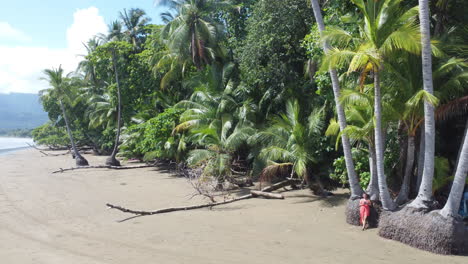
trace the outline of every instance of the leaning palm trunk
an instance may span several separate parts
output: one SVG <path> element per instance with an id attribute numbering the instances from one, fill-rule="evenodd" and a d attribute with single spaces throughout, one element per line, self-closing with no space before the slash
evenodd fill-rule
<path id="1" fill-rule="evenodd" d="M 450 216 L 457 216 L 463 191 L 466 183 L 466 179 L 468 172 L 468 149 L 467 130 L 465 130 L 465 134 L 462 143 L 459 159 L 457 166 L 454 180 L 448 200 L 444 207 L 439 213 L 446 218 Z"/>
<path id="2" fill-rule="evenodd" d="M 396 203 L 399 205 L 406 203 L 408 200 L 410 189 L 410 180 L 412 176 L 414 161 L 415 141 L 415 137 L 409 134 L 408 139 L 408 143 L 406 159 L 404 174 L 403 182 L 398 195 L 396 199 Z"/>
<path id="3" fill-rule="evenodd" d="M 71 130 L 68 118 L 66 114 L 64 105 L 62 101 L 63 100 L 59 100 L 60 105 L 62 112 L 63 117 L 66 125 L 67 132 L 69 136 L 74 155 L 75 155 L 75 159 L 77 167 L 78 166 L 85 166 L 89 165 L 88 161 L 80 154 L 75 144 L 73 136 L 71 132 Z"/>
<path id="4" fill-rule="evenodd" d="M 434 171 L 435 139 L 435 130 L 434 107 L 429 102 L 425 101 L 424 106 L 425 146 L 424 166 L 422 179 L 421 182 L 417 197 L 410 205 L 411 207 L 420 208 L 427 208 L 429 204 L 433 201 L 432 192 L 432 186 Z M 430 36 L 430 22 L 428 0 L 419 0 L 419 13 L 421 37 L 422 53 L 423 85 L 426 92 L 433 94 L 432 68 L 432 64 Z"/>
<path id="5" fill-rule="evenodd" d="M 371 200 L 375 201 L 380 200 L 379 190 L 378 179 L 376 164 L 376 157 L 375 148 L 373 144 L 369 143 L 369 157 L 370 177 L 370 181 L 366 191 L 370 197 Z"/>
<path id="6" fill-rule="evenodd" d="M 457 168 L 460 161 L 460 159 L 462 156 L 462 149 L 461 147 L 458 153 L 455 167 L 456 168 Z M 465 127 L 465 130 L 464 135 L 462 141 L 463 142 L 465 141 L 468 133 L 468 119 L 467 119 Z"/>
<path id="7" fill-rule="evenodd" d="M 381 104 L 381 98 L 380 77 L 377 69 L 374 73 L 374 104 L 375 126 L 374 130 L 375 134 L 375 145 L 377 170 L 378 180 L 380 195 L 382 206 L 384 210 L 394 210 L 396 206 L 392 199 L 391 199 L 386 180 L 386 177 L 384 173 L 384 144 L 383 140 L 381 127 L 382 127 L 381 121 L 382 117 Z"/>
<path id="8" fill-rule="evenodd" d="M 116 59 L 115 50 L 113 50 L 112 53 L 112 57 L 114 69 L 117 88 L 118 101 L 117 112 L 117 129 L 115 141 L 113 150 L 111 155 L 106 161 L 106 165 L 116 166 L 120 166 L 120 162 L 116 159 L 116 156 L 118 152 L 120 134 L 121 126 L 121 96 L 120 87 L 117 68 L 116 63 Z"/>
<path id="9" fill-rule="evenodd" d="M 351 146 L 348 138 L 343 132 L 342 136 L 342 143 L 345 160 L 350 187 L 351 193 L 351 198 L 354 199 L 362 195 L 363 191 L 360 185 L 355 171 L 353 159 L 352 160 Z M 335 102 L 340 130 L 342 131 L 347 127 L 346 120 L 344 110 L 339 100 L 340 96 L 340 88 L 337 73 L 335 69 L 330 68 L 329 73 L 331 78 Z M 317 0 L 311 0 L 311 3 L 320 34 L 323 34 L 325 27 L 322 16 L 320 7 Z M 323 49 L 326 54 L 329 49 L 328 43 L 323 43 Z"/>

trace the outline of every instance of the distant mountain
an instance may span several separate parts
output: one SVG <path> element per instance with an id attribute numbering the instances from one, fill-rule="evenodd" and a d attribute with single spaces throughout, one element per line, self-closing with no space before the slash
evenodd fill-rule
<path id="1" fill-rule="evenodd" d="M 48 120 L 48 115 L 44 111 L 40 102 L 39 101 L 39 96 L 35 94 L 11 93 L 9 94 L 0 94 L 0 129 L 5 129 L 34 128 L 43 124 Z"/>

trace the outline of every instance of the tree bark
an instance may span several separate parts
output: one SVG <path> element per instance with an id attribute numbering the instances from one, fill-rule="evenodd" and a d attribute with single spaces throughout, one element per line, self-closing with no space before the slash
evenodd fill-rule
<path id="1" fill-rule="evenodd" d="M 380 200 L 379 189 L 378 178 L 376 164 L 376 155 L 374 145 L 371 143 L 369 143 L 369 157 L 370 177 L 370 181 L 367 190 L 368 195 L 369 195 L 371 200 L 375 201 Z"/>
<path id="2" fill-rule="evenodd" d="M 351 192 L 351 198 L 354 199 L 358 198 L 362 196 L 363 191 L 359 183 L 355 169 L 351 151 L 351 145 L 347 136 L 343 132 L 341 141 L 342 143 L 343 149 L 347 171 L 348 178 Z M 330 68 L 329 72 L 331 79 L 335 102 L 336 109 L 338 118 L 338 122 L 340 127 L 340 131 L 343 131 L 347 125 L 344 111 L 343 107 L 339 101 L 340 95 L 340 89 L 338 77 L 337 73 L 335 69 Z M 311 0 L 311 3 L 320 34 L 322 35 L 325 28 L 319 4 L 317 0 Z M 323 46 L 324 53 L 327 53 L 330 47 L 328 43 L 324 43 Z"/>
<path id="3" fill-rule="evenodd" d="M 414 162 L 415 142 L 415 137 L 410 135 L 409 134 L 408 139 L 406 161 L 405 165 L 404 176 L 401 188 L 399 193 L 396 199 L 396 203 L 399 205 L 403 204 L 407 202 L 409 198 L 410 186 L 410 182 L 412 175 Z"/>
<path id="4" fill-rule="evenodd" d="M 463 193 L 464 188 L 466 184 L 466 179 L 468 172 L 468 142 L 466 134 L 468 130 L 465 130 L 465 134 L 461 149 L 460 158 L 459 162 L 458 162 L 454 180 L 452 186 L 448 200 L 444 207 L 440 212 L 441 215 L 446 218 L 450 216 L 454 217 L 458 214 L 460 203 Z"/>
<path id="5" fill-rule="evenodd" d="M 68 118 L 66 114 L 65 108 L 62 100 L 60 99 L 59 101 L 62 112 L 63 117 L 66 125 L 67 132 L 69 136 L 71 144 L 75 157 L 76 165 L 79 166 L 85 166 L 89 165 L 88 161 L 80 154 L 75 144 L 73 136 L 71 132 L 71 130 Z"/>
<path id="6" fill-rule="evenodd" d="M 418 208 L 428 208 L 430 203 L 433 201 L 432 192 L 432 187 L 434 172 L 435 139 L 435 128 L 434 107 L 429 102 L 425 101 L 424 104 L 424 109 L 425 147 L 424 166 L 422 179 L 418 194 L 415 200 L 410 205 L 411 207 Z M 422 56 L 423 86 L 425 91 L 433 95 L 432 61 L 431 53 L 432 53 L 430 38 L 430 21 L 428 0 L 419 0 L 419 8 L 420 28 L 421 34 Z"/>
<path id="7" fill-rule="evenodd" d="M 465 125 L 465 130 L 464 135 L 462 139 L 462 141 L 463 143 L 466 139 L 468 132 L 468 118 Z M 462 148 L 460 148 L 459 153 L 458 151 L 457 158 L 455 168 L 457 168 L 460 161 L 461 156 L 462 152 Z"/>
<path id="8" fill-rule="evenodd" d="M 415 193 L 418 193 L 422 179 L 424 164 L 425 143 L 425 134 L 423 125 L 420 129 L 420 139 L 418 157 L 417 176 L 417 180 L 415 188 Z"/>
<path id="9" fill-rule="evenodd" d="M 374 70 L 374 101 L 375 129 L 374 127 L 375 137 L 376 163 L 379 187 L 380 195 L 382 206 L 384 210 L 394 210 L 396 207 L 396 205 L 391 198 L 386 181 L 386 177 L 384 173 L 384 154 L 382 132 L 381 128 L 382 128 L 381 92 L 380 83 L 380 78 L 378 70 Z"/>
<path id="10" fill-rule="evenodd" d="M 120 85 L 118 76 L 117 65 L 116 66 L 117 61 L 115 51 L 113 48 L 112 53 L 112 58 L 115 75 L 117 90 L 118 99 L 117 114 L 117 129 L 115 141 L 113 150 L 110 157 L 106 160 L 106 165 L 115 166 L 120 166 L 120 162 L 116 159 L 116 156 L 118 152 L 119 143 L 121 127 L 121 96 Z"/>

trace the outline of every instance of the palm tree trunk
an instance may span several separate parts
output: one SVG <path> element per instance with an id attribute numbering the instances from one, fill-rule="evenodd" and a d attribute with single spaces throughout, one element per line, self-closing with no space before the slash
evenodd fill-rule
<path id="1" fill-rule="evenodd" d="M 382 127 L 381 121 L 382 117 L 381 104 L 381 96 L 380 79 L 379 72 L 376 70 L 374 73 L 374 104 L 375 126 L 374 130 L 375 134 L 375 144 L 377 171 L 379 187 L 381 201 L 384 210 L 395 210 L 396 206 L 392 199 L 391 199 L 386 180 L 386 177 L 384 173 L 384 150 L 383 148 L 384 144 L 383 140 L 381 127 Z"/>
<path id="2" fill-rule="evenodd" d="M 369 143 L 369 157 L 370 177 L 370 181 L 366 191 L 370 197 L 371 200 L 375 201 L 380 200 L 379 190 L 378 179 L 376 164 L 376 157 L 375 148 L 373 143 Z"/>
<path id="3" fill-rule="evenodd" d="M 447 202 L 444 207 L 439 213 L 446 218 L 450 216 L 457 216 L 459 208 L 465 184 L 466 184 L 466 179 L 468 172 L 468 144 L 467 135 L 468 125 L 465 133 L 464 140 L 462 141 L 462 145 L 460 155 L 460 159 L 457 165 L 455 176 L 452 186 L 450 194 Z"/>
<path id="4" fill-rule="evenodd" d="M 396 199 L 396 203 L 399 205 L 403 204 L 407 202 L 409 198 L 410 186 L 410 182 L 412 175 L 414 162 L 415 150 L 415 137 L 411 135 L 408 135 L 408 143 L 405 167 L 404 176 L 401 188 L 399 193 Z"/>
<path id="5" fill-rule="evenodd" d="M 65 108 L 63 103 L 62 100 L 59 100 L 60 105 L 62 112 L 63 117 L 66 125 L 67 132 L 69 136 L 72 148 L 75 155 L 75 159 L 77 167 L 78 166 L 85 166 L 89 165 L 88 161 L 80 154 L 75 144 L 73 136 L 71 132 L 71 130 L 68 118 L 66 114 Z"/>
<path id="6" fill-rule="evenodd" d="M 463 137 L 462 140 L 463 143 L 465 141 L 468 133 L 468 118 L 466 122 L 464 135 Z M 456 162 L 455 167 L 456 168 L 457 168 L 460 161 L 462 150 L 461 148 L 458 153 Z"/>
<path id="7" fill-rule="evenodd" d="M 343 149 L 347 171 L 348 178 L 350 186 L 351 194 L 351 198 L 356 198 L 361 197 L 363 191 L 359 183 L 355 169 L 351 151 L 351 145 L 347 136 L 343 132 L 341 141 L 342 143 Z M 339 100 L 340 96 L 340 89 L 338 77 L 337 73 L 335 69 L 330 68 L 329 72 L 331 79 L 337 113 L 339 126 L 340 126 L 340 131 L 343 131 L 347 125 L 344 110 Z M 325 27 L 322 16 L 320 7 L 317 0 L 311 0 L 311 3 L 320 34 L 323 34 Z M 324 52 L 327 53 L 329 49 L 329 44 L 324 42 L 323 47 Z"/>
<path id="8" fill-rule="evenodd" d="M 106 160 L 106 164 L 109 165 L 116 166 L 120 166 L 120 162 L 116 159 L 116 156 L 118 152 L 119 143 L 121 127 L 121 96 L 120 85 L 119 81 L 117 68 L 116 63 L 116 57 L 115 50 L 112 50 L 112 57 L 115 76 L 117 88 L 118 101 L 117 112 L 117 129 L 115 141 L 113 150 L 111 156 Z"/>
<path id="9" fill-rule="evenodd" d="M 433 201 L 432 192 L 432 187 L 434 172 L 435 139 L 435 129 L 434 108 L 430 103 L 425 101 L 424 104 L 424 109 L 425 145 L 424 168 L 421 183 L 417 197 L 410 205 L 411 207 L 420 208 L 427 208 L 429 203 Z M 419 12 L 421 36 L 422 54 L 423 84 L 424 90 L 433 95 L 432 64 L 430 34 L 430 22 L 428 0 L 419 0 Z"/>
<path id="10" fill-rule="evenodd" d="M 424 127 L 422 126 L 420 130 L 420 140 L 418 158 L 417 176 L 417 180 L 415 188 L 415 193 L 418 193 L 422 179 L 424 164 L 425 143 L 425 136 Z"/>

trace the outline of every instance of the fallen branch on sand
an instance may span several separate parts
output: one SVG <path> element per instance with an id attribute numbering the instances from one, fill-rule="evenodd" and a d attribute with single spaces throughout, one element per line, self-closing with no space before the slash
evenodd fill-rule
<path id="1" fill-rule="evenodd" d="M 60 168 L 59 170 L 51 172 L 54 173 L 61 173 L 67 171 L 82 169 L 98 169 L 103 168 L 120 170 L 129 169 L 146 168 L 151 167 L 155 167 L 155 165 L 151 164 L 146 164 L 148 165 L 129 166 L 112 166 L 106 165 L 90 166 L 86 166 L 67 168 L 66 169 Z"/>
<path id="2" fill-rule="evenodd" d="M 58 156 L 67 155 L 71 153 L 71 152 L 69 149 L 67 152 L 63 153 L 56 154 L 54 153 L 47 153 L 46 154 L 45 149 L 41 149 L 35 146 L 28 143 L 26 144 L 33 148 L 37 150 L 41 153 L 46 156 Z M 64 148 L 63 150 L 65 150 Z"/>
<path id="3" fill-rule="evenodd" d="M 137 215 L 150 215 L 159 214 L 178 211 L 184 211 L 203 208 L 209 207 L 210 208 L 217 206 L 231 203 L 242 200 L 259 197 L 262 197 L 270 199 L 284 199 L 284 195 L 275 193 L 270 193 L 270 192 L 294 183 L 297 181 L 293 180 L 287 180 L 272 185 L 262 189 L 261 191 L 252 190 L 251 193 L 237 198 L 227 200 L 220 202 L 209 203 L 205 204 L 188 206 L 180 207 L 174 207 L 161 209 L 153 211 L 141 211 L 129 209 L 120 206 L 114 205 L 108 203 L 105 205 L 111 209 L 116 209 L 126 213 L 129 213 Z"/>

